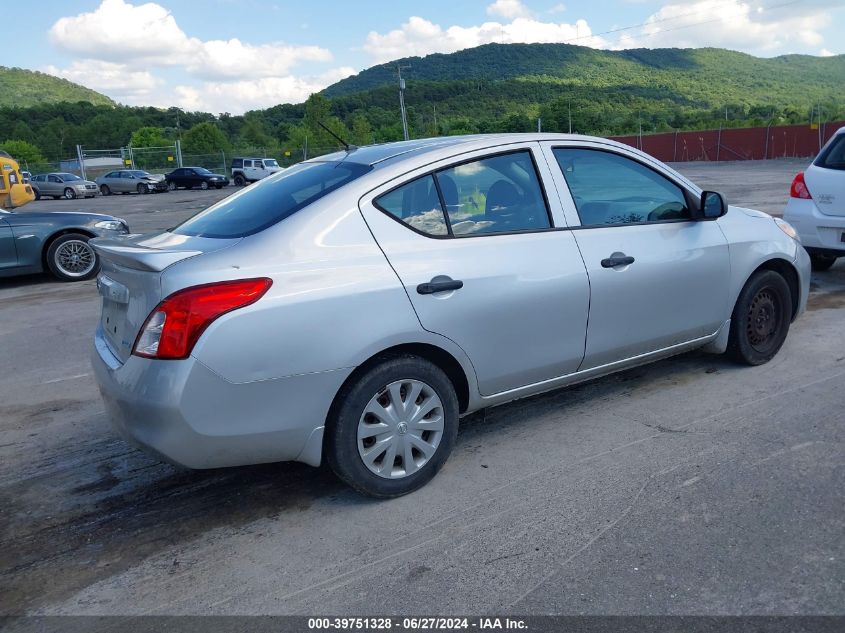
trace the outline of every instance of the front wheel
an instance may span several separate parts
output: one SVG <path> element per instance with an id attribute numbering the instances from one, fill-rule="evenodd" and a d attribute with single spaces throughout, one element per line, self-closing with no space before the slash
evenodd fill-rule
<path id="1" fill-rule="evenodd" d="M 431 362 L 416 356 L 403 355 L 385 358 L 341 390 L 327 422 L 325 451 L 328 464 L 340 479 L 364 494 L 379 498 L 388 498 L 407 494 L 421 487 L 433 478 L 448 458 L 457 438 L 459 409 L 455 388 L 444 372 Z"/>
<path id="2" fill-rule="evenodd" d="M 812 270 L 817 271 L 825 271 L 831 268 L 836 261 L 837 258 L 829 255 L 810 255 Z"/>
<path id="3" fill-rule="evenodd" d="M 142 183 L 139 183 L 136 188 L 138 194 L 145 194 L 149 193 L 149 189 L 148 186 Z"/>
<path id="4" fill-rule="evenodd" d="M 774 271 L 762 270 L 752 275 L 740 293 L 732 315 L 727 354 L 737 362 L 754 366 L 764 364 L 773 358 L 781 348 L 787 336 L 790 324 L 792 311 L 792 298 L 789 286 L 783 277 Z"/>
<path id="5" fill-rule="evenodd" d="M 41 195 L 39 190 L 38 189 L 34 189 L 34 194 L 36 202 L 37 201 L 41 199 Z"/>
<path id="6" fill-rule="evenodd" d="M 89 237 L 85 234 L 71 233 L 60 236 L 50 244 L 46 257 L 48 266 L 53 275 L 61 281 L 80 281 L 89 279 L 97 274 L 99 267 L 99 263 L 96 253 L 88 243 Z"/>
<path id="7" fill-rule="evenodd" d="M 76 192 L 71 188 L 70 189 L 69 187 L 64 189 L 63 196 L 65 199 L 70 200 L 75 199 L 77 196 Z"/>

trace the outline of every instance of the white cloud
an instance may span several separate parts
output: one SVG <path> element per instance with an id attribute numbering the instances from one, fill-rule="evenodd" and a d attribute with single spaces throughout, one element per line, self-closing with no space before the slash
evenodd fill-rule
<path id="1" fill-rule="evenodd" d="M 819 52 L 819 56 L 824 57 L 830 57 L 835 55 L 835 53 L 826 48 L 822 48 Z"/>
<path id="2" fill-rule="evenodd" d="M 582 46 L 604 47 L 606 43 L 600 38 L 593 36 L 590 27 L 584 19 L 571 23 L 542 22 L 534 19 L 518 18 L 509 23 L 489 22 L 470 27 L 452 26 L 444 29 L 439 25 L 414 15 L 398 29 L 382 34 L 373 31 L 368 34 L 364 48 L 372 57 L 375 64 L 407 56 L 421 56 L 436 52 L 448 53 L 489 43 L 547 43 L 573 41 Z"/>
<path id="3" fill-rule="evenodd" d="M 549 9 L 547 12 L 551 14 L 557 14 L 565 12 L 567 8 L 565 4 L 559 3 Z"/>
<path id="4" fill-rule="evenodd" d="M 723 47 L 761 55 L 772 55 L 801 50 L 815 49 L 824 42 L 820 31 L 830 22 L 824 6 L 835 6 L 834 2 L 801 3 L 794 6 L 784 6 L 769 8 L 757 1 L 729 0 L 699 0 L 695 2 L 667 4 L 648 18 L 644 27 L 621 36 L 611 47 L 619 49 L 642 47 Z"/>
<path id="5" fill-rule="evenodd" d="M 499 16 L 507 19 L 524 18 L 530 18 L 532 15 L 530 10 L 519 0 L 498 0 L 487 6 L 486 11 L 488 15 Z"/>
<path id="6" fill-rule="evenodd" d="M 299 77 L 295 76 L 272 77 L 226 82 L 205 82 L 199 86 L 181 85 L 176 87 L 174 91 L 176 98 L 173 104 L 188 110 L 201 110 L 216 113 L 228 112 L 232 114 L 241 114 L 247 111 L 281 103 L 296 103 L 304 101 L 311 94 L 319 91 L 331 84 L 355 73 L 355 69 L 348 67 L 340 67 L 319 75 Z"/>
<path id="7" fill-rule="evenodd" d="M 61 50 L 90 59 L 122 63 L 135 68 L 151 65 L 160 67 L 181 66 L 194 75 L 205 79 L 241 77 L 246 67 L 252 77 L 274 77 L 288 73 L 293 65 L 305 61 L 329 62 L 332 58 L 330 50 L 317 46 L 298 46 L 279 43 L 255 45 L 245 43 L 238 39 L 204 41 L 187 35 L 166 8 L 153 2 L 137 5 L 121 0 L 103 0 L 95 11 L 59 19 L 51 28 L 49 34 L 51 41 Z"/>
<path id="8" fill-rule="evenodd" d="M 93 60 L 74 61 L 68 68 L 60 69 L 51 65 L 44 68 L 44 72 L 61 77 L 101 92 L 108 92 L 110 96 L 124 103 L 142 105 L 154 105 L 151 101 L 154 97 L 155 90 L 162 86 L 164 82 L 147 71 L 139 70 L 132 70 L 123 64 Z"/>

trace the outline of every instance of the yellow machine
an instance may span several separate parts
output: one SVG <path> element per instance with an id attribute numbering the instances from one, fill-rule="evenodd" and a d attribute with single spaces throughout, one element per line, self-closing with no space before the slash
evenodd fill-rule
<path id="1" fill-rule="evenodd" d="M 13 209 L 24 205 L 34 200 L 35 196 L 31 186 L 23 182 L 23 179 L 17 162 L 4 152 L 0 152 L 0 209 Z"/>

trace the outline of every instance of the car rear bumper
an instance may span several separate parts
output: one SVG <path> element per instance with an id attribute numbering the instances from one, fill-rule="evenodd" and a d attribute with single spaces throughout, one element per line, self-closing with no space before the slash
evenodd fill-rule
<path id="1" fill-rule="evenodd" d="M 790 223 L 796 230 L 804 247 L 811 251 L 835 251 L 845 255 L 845 242 L 842 237 L 845 233 L 845 216 L 825 215 L 820 212 L 813 200 L 805 199 L 790 198 L 784 213 L 784 219 Z"/>
<path id="2" fill-rule="evenodd" d="M 320 462 L 323 426 L 334 396 L 350 372 L 344 370 L 314 373 L 246 383 L 232 383 L 219 376 L 194 358 L 177 361 L 152 360 L 132 356 L 123 364 L 113 355 L 105 341 L 102 330 L 98 328 L 92 358 L 95 375 L 112 424 L 124 438 L 166 460 L 189 468 L 200 469 L 294 460 L 317 466 Z"/>

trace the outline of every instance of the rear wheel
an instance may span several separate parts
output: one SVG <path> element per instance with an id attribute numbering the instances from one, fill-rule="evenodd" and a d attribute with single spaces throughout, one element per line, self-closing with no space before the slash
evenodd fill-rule
<path id="1" fill-rule="evenodd" d="M 831 268 L 836 261 L 836 257 L 828 255 L 819 255 L 815 254 L 810 256 L 812 268 L 815 271 L 825 271 Z"/>
<path id="2" fill-rule="evenodd" d="M 52 242 L 48 249 L 46 258 L 49 269 L 56 278 L 62 281 L 79 281 L 89 279 L 97 274 L 99 267 L 99 263 L 96 253 L 88 243 L 89 238 L 86 234 L 70 233 L 59 237 Z"/>
<path id="3" fill-rule="evenodd" d="M 109 187 L 104 184 L 100 186 L 100 189 L 101 195 L 106 196 L 111 195 L 111 191 Z"/>
<path id="4" fill-rule="evenodd" d="M 234 183 L 235 185 L 240 187 L 245 185 L 246 181 L 243 175 L 239 174 L 237 174 L 234 178 Z"/>
<path id="5" fill-rule="evenodd" d="M 173 191 L 175 191 L 177 188 L 175 181 L 169 181 L 168 184 L 168 190 Z"/>
<path id="6" fill-rule="evenodd" d="M 69 187 L 64 189 L 63 196 L 65 199 L 70 200 L 75 199 L 77 196 L 76 192 L 71 188 Z"/>
<path id="7" fill-rule="evenodd" d="M 203 190 L 208 190 L 209 188 L 209 183 L 206 181 L 202 181 L 200 185 L 200 188 Z"/>
<path id="8" fill-rule="evenodd" d="M 454 387 L 444 372 L 431 362 L 415 356 L 403 355 L 385 358 L 342 389 L 329 417 L 325 448 L 327 462 L 340 479 L 364 494 L 379 498 L 388 498 L 407 494 L 421 487 L 433 478 L 448 458 L 457 438 L 459 407 Z"/>
<path id="9" fill-rule="evenodd" d="M 727 353 L 737 362 L 752 365 L 761 365 L 772 359 L 782 346 L 788 333 L 792 311 L 791 290 L 783 277 L 774 271 L 762 270 L 752 275 L 740 293 L 732 315 Z"/>

